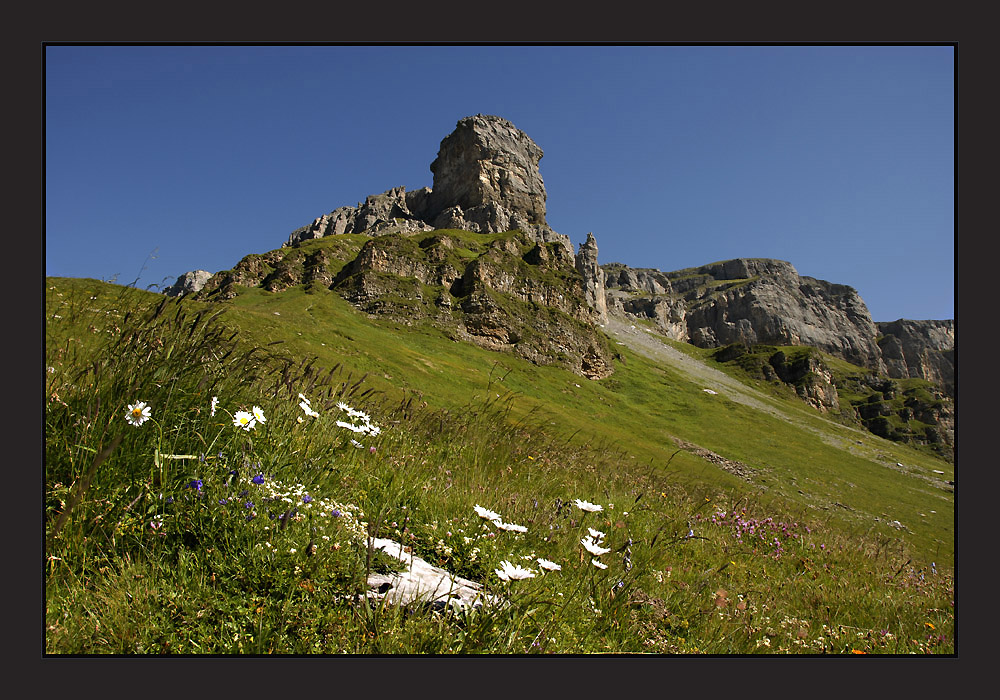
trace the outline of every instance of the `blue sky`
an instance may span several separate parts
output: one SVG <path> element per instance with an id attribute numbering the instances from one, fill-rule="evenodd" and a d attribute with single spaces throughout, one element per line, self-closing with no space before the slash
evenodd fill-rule
<path id="1" fill-rule="evenodd" d="M 790 261 L 801 274 L 857 288 L 875 320 L 954 318 L 955 50 L 949 46 L 712 46 L 45 46 L 45 274 L 103 279 L 142 287 L 170 283 L 186 270 L 229 270 L 245 255 L 279 248 L 293 230 L 334 209 L 400 185 L 410 190 L 434 184 L 430 164 L 459 119 L 477 113 L 501 115 L 529 135 L 545 152 L 539 168 L 547 190 L 547 223 L 578 245 L 594 232 L 601 261 L 670 271 L 737 257 L 768 257 Z"/>

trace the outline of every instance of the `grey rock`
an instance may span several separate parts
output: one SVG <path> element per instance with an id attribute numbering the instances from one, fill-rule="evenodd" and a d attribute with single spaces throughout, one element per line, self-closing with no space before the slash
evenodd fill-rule
<path id="1" fill-rule="evenodd" d="M 862 299 L 853 288 L 798 275 L 791 263 L 779 260 L 739 258 L 667 273 L 651 270 L 631 270 L 620 264 L 606 266 L 610 304 L 629 313 L 655 319 L 662 330 L 670 337 L 702 347 L 714 347 L 733 343 L 787 345 L 811 345 L 856 364 L 885 372 L 881 351 L 875 341 L 877 329 Z"/>
<path id="2" fill-rule="evenodd" d="M 453 575 L 445 570 L 435 566 L 405 550 L 403 546 L 392 540 L 374 537 L 373 546 L 407 565 L 403 571 L 390 574 L 373 574 L 367 579 L 369 599 L 382 600 L 397 605 L 427 604 L 434 608 L 450 608 L 457 611 L 475 609 L 484 605 L 497 606 L 506 603 L 502 599 L 485 593 L 482 584 Z"/>
<path id="3" fill-rule="evenodd" d="M 500 116 L 476 115 L 460 120 L 453 132 L 442 140 L 438 155 L 430 167 L 434 177 L 434 187 L 407 192 L 401 186 L 368 198 L 354 207 L 342 206 L 290 234 L 285 246 L 295 246 L 304 241 L 331 235 L 362 233 L 370 236 L 442 229 L 457 229 L 488 233 L 521 230 L 534 240 L 544 243 L 557 242 L 574 253 L 569 237 L 552 230 L 545 221 L 546 192 L 538 167 L 543 151 L 525 134 Z"/>
<path id="4" fill-rule="evenodd" d="M 368 196 L 364 203 L 359 203 L 356 207 L 344 206 L 316 219 L 309 225 L 292 232 L 284 246 L 294 246 L 303 241 L 333 235 L 363 233 L 369 235 L 379 235 L 432 230 L 432 226 L 422 220 L 409 209 L 410 204 L 426 209 L 427 188 L 408 194 L 403 187 L 396 187 L 381 194 Z"/>
<path id="5" fill-rule="evenodd" d="M 592 231 L 580 247 L 575 258 L 575 266 L 582 276 L 584 284 L 584 293 L 586 301 L 597 313 L 597 322 L 604 325 L 608 321 L 605 285 L 605 275 L 598 262 L 598 248 Z"/>
<path id="6" fill-rule="evenodd" d="M 942 386 L 951 397 L 955 395 L 955 369 L 954 360 L 955 338 L 955 320 L 916 320 L 900 319 L 892 322 L 880 322 L 876 324 L 880 335 L 878 342 L 889 376 L 896 378 L 921 378 Z"/>
<path id="7" fill-rule="evenodd" d="M 212 273 L 204 270 L 193 270 L 185 273 L 178 278 L 174 284 L 163 291 L 165 295 L 175 297 L 198 292 L 203 288 L 208 280 L 212 277 Z"/>
<path id="8" fill-rule="evenodd" d="M 441 142 L 438 156 L 430 166 L 434 179 L 431 197 L 431 213 L 457 205 L 470 212 L 499 203 L 511 214 L 518 214 L 528 225 L 546 225 L 545 216 L 546 191 L 537 166 L 544 152 L 523 132 L 501 117 L 480 114 L 459 120 L 454 131 Z"/>

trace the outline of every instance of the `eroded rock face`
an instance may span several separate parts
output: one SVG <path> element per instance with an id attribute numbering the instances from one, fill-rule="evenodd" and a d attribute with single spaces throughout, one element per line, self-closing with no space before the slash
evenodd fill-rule
<path id="1" fill-rule="evenodd" d="M 618 263 L 606 268 L 609 303 L 626 312 L 655 319 L 663 331 L 674 339 L 704 347 L 716 347 L 730 344 L 811 345 L 856 364 L 884 372 L 880 350 L 875 341 L 877 329 L 862 299 L 853 288 L 801 276 L 790 263 L 778 260 L 741 258 L 668 273 L 651 270 L 632 270 Z"/>
<path id="2" fill-rule="evenodd" d="M 188 294 L 196 293 L 202 289 L 208 280 L 212 277 L 212 273 L 204 270 L 193 270 L 185 273 L 179 277 L 173 285 L 164 290 L 164 294 L 168 296 L 181 296 Z"/>
<path id="3" fill-rule="evenodd" d="M 878 343 L 890 377 L 899 378 L 922 378 L 942 386 L 949 395 L 954 396 L 955 388 L 954 350 L 955 346 L 955 329 L 954 320 L 916 320 L 900 319 L 892 322 L 881 322 L 876 325 L 881 335 Z"/>
<path id="4" fill-rule="evenodd" d="M 532 226 L 546 225 L 545 216 L 546 191 L 537 166 L 544 152 L 523 132 L 501 117 L 480 114 L 459 120 L 454 131 L 442 141 L 438 155 L 430 166 L 434 179 L 431 197 L 431 217 L 453 206 L 461 206 L 467 219 L 474 220 L 481 211 L 488 222 L 491 217 L 490 207 L 497 205 Z"/>
<path id="5" fill-rule="evenodd" d="M 444 229 L 457 229 L 485 233 L 498 233 L 517 229 L 526 233 L 531 239 L 544 243 L 557 242 L 573 252 L 569 237 L 551 230 L 545 219 L 545 189 L 538 166 L 544 152 L 526 134 L 502 117 L 481 114 L 461 119 L 453 132 L 442 141 L 438 155 L 430 167 L 434 177 L 433 188 L 426 187 L 410 192 L 399 186 L 368 198 L 354 207 L 342 206 L 291 233 L 285 245 L 294 246 L 303 241 L 331 235 L 362 233 L 370 236 Z"/>
<path id="6" fill-rule="evenodd" d="M 585 243 L 581 245 L 575 259 L 575 266 L 583 278 L 585 299 L 597 314 L 597 322 L 603 325 L 608 321 L 607 312 L 605 282 L 605 275 L 598 262 L 598 248 L 593 233 L 589 233 Z"/>

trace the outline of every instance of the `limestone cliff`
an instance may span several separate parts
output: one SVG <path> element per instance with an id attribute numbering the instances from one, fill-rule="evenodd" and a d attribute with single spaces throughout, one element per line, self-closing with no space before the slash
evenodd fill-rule
<path id="1" fill-rule="evenodd" d="M 533 140 L 507 120 L 497 116 L 479 114 L 461 119 L 453 132 L 442 140 L 438 155 L 430 165 L 434 186 L 408 192 L 400 186 L 370 197 L 355 207 L 343 206 L 292 232 L 285 245 L 293 246 L 302 241 L 332 235 L 355 233 L 370 235 L 418 232 L 439 229 L 459 229 L 482 233 L 496 233 L 518 229 L 537 242 L 556 242 L 573 252 L 569 237 L 552 230 L 546 222 L 546 193 L 538 164 L 544 152 Z"/>
<path id="2" fill-rule="evenodd" d="M 896 378 L 906 378 L 913 377 L 925 379 L 943 387 L 950 396 L 955 395 L 955 320 L 914 320 L 900 319 L 892 322 L 881 322 L 877 324 L 880 335 L 878 341 L 889 376 Z"/>
<path id="3" fill-rule="evenodd" d="M 884 373 L 885 369 L 876 339 L 878 331 L 862 299 L 853 288 L 801 276 L 790 263 L 778 260 L 741 258 L 667 273 L 652 270 L 632 270 L 620 264 L 605 265 L 608 305 L 628 313 L 653 319 L 667 336 L 702 347 L 717 347 L 734 343 L 780 345 L 810 345 L 859 365 Z"/>

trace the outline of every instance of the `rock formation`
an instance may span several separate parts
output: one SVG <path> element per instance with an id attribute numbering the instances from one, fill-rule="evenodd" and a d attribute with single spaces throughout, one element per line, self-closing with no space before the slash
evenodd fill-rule
<path id="1" fill-rule="evenodd" d="M 605 276 L 598 262 L 598 248 L 593 233 L 588 233 L 587 240 L 580 247 L 575 259 L 575 266 L 583 278 L 585 299 L 589 306 L 594 309 L 597 314 L 597 321 L 602 325 L 606 324 L 608 319 L 607 314 Z"/>
<path id="2" fill-rule="evenodd" d="M 880 350 L 875 341 L 877 330 L 863 301 L 853 288 L 801 276 L 790 263 L 778 260 L 741 258 L 667 273 L 647 270 L 633 271 L 617 263 L 606 267 L 608 303 L 623 311 L 653 319 L 669 337 L 703 347 L 717 347 L 733 343 L 783 345 L 810 345 L 859 365 L 884 373 Z"/>
<path id="3" fill-rule="evenodd" d="M 204 270 L 193 270 L 185 273 L 178 277 L 174 284 L 165 289 L 163 293 L 169 296 L 182 296 L 186 294 L 196 293 L 202 289 L 208 280 L 212 277 L 212 273 Z"/>
<path id="4" fill-rule="evenodd" d="M 370 197 L 355 207 L 344 206 L 291 233 L 285 246 L 293 246 L 302 241 L 336 234 L 363 233 L 370 236 L 444 229 L 458 229 L 484 233 L 495 233 L 519 229 L 538 242 L 558 242 L 573 253 L 569 238 L 552 230 L 545 220 L 546 191 L 538 167 L 543 151 L 523 132 L 501 117 L 480 114 L 460 120 L 453 132 L 442 141 L 437 158 L 432 162 L 433 188 L 425 187 L 409 193 L 401 186 Z"/>
<path id="5" fill-rule="evenodd" d="M 955 393 L 955 367 L 954 363 L 955 329 L 954 320 L 923 320 L 919 321 L 900 319 L 892 322 L 881 322 L 876 325 L 881 335 L 878 341 L 889 377 L 898 378 L 922 378 L 942 386 L 952 398 Z"/>

